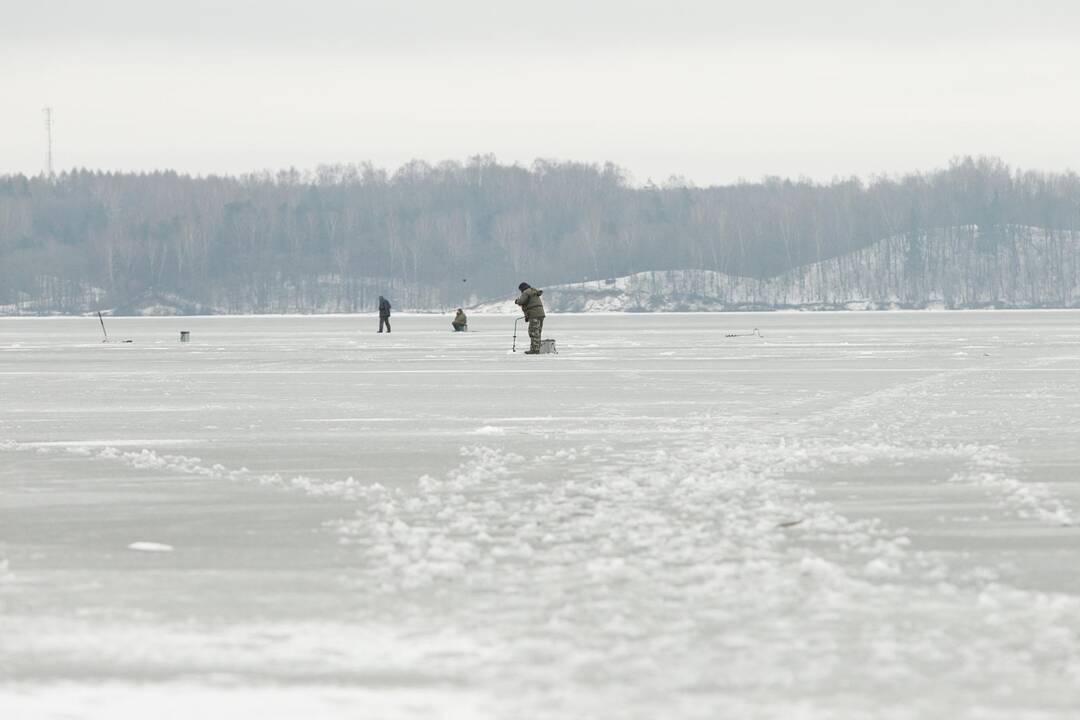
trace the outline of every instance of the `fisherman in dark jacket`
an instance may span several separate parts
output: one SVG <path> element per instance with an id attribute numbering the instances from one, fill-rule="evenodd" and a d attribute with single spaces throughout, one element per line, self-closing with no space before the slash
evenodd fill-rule
<path id="1" fill-rule="evenodd" d="M 379 314 L 379 328 L 378 332 L 382 334 L 384 325 L 387 333 L 391 333 L 391 328 L 389 319 L 390 317 L 391 304 L 386 298 L 380 295 L 378 304 Z"/>
<path id="2" fill-rule="evenodd" d="M 467 328 L 467 318 L 462 308 L 457 308 L 455 316 L 451 324 L 455 332 L 465 331 Z"/>
<path id="3" fill-rule="evenodd" d="M 528 332 L 530 340 L 530 350 L 524 354 L 539 354 L 541 345 L 541 336 L 545 315 L 543 304 L 540 298 L 543 291 L 533 288 L 523 281 L 518 288 L 521 293 L 519 297 L 515 300 L 515 304 L 520 306 L 528 323 Z"/>

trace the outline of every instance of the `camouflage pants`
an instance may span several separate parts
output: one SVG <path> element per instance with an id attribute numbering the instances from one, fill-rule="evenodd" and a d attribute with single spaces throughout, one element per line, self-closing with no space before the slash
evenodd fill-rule
<path id="1" fill-rule="evenodd" d="M 537 353 L 540 351 L 541 341 L 541 334 L 544 321 L 544 317 L 531 319 L 528 322 L 528 333 L 530 340 L 530 352 Z"/>

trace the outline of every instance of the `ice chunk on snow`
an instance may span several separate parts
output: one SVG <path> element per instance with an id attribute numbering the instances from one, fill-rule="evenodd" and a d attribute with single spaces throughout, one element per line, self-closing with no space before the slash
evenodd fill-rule
<path id="1" fill-rule="evenodd" d="M 145 541 L 132 542 L 127 549 L 147 552 L 170 552 L 174 550 L 173 546 L 161 543 Z"/>

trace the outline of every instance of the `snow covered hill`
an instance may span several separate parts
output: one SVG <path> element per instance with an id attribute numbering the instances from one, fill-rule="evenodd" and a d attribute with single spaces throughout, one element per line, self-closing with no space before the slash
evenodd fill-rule
<path id="1" fill-rule="evenodd" d="M 777 277 L 758 279 L 705 270 L 648 271 L 618 278 L 545 287 L 543 295 L 547 309 L 558 312 L 622 311 L 626 312 L 771 310 L 776 309 L 831 310 L 1080 307 L 1080 235 L 1066 232 L 1050 233 L 1038 228 L 1010 226 L 985 232 L 974 226 L 944 229 L 919 237 L 895 236 L 860 251 L 794 269 Z M 473 312 L 512 313 L 519 311 L 510 300 L 502 299 L 476 305 Z"/>
<path id="2" fill-rule="evenodd" d="M 942 228 L 922 235 L 897 235 L 855 252 L 796 268 L 775 277 L 756 278 L 698 269 L 646 271 L 622 277 L 543 286 L 546 307 L 554 312 L 644 312 L 769 310 L 778 309 L 823 310 L 1007 308 L 1080 308 L 1080 233 L 1023 226 L 963 227 Z M 212 288 L 199 300 L 174 293 L 148 291 L 121 303 L 114 303 L 103 288 L 63 283 L 59 278 L 37 277 L 38 292 L 21 295 L 18 302 L 0 306 L 0 315 L 81 314 L 99 310 L 118 315 L 271 314 L 313 314 L 371 312 L 380 293 L 390 297 L 396 311 L 444 313 L 463 303 L 474 313 L 518 313 L 511 294 L 486 301 L 464 297 L 446 304 L 440 287 L 392 278 L 354 277 L 326 274 L 303 281 L 275 278 L 260 283 Z"/>

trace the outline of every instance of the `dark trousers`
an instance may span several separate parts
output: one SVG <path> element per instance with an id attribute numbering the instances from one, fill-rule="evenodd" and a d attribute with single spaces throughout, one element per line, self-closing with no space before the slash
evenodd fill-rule
<path id="1" fill-rule="evenodd" d="M 458 324 L 452 323 L 452 326 L 455 332 L 459 332 L 467 330 L 466 329 L 466 325 L 464 324 Z"/>
<path id="2" fill-rule="evenodd" d="M 385 325 L 385 328 L 387 333 L 391 332 L 391 329 L 389 316 L 380 316 L 379 331 L 377 332 L 382 333 L 383 329 Z"/>

